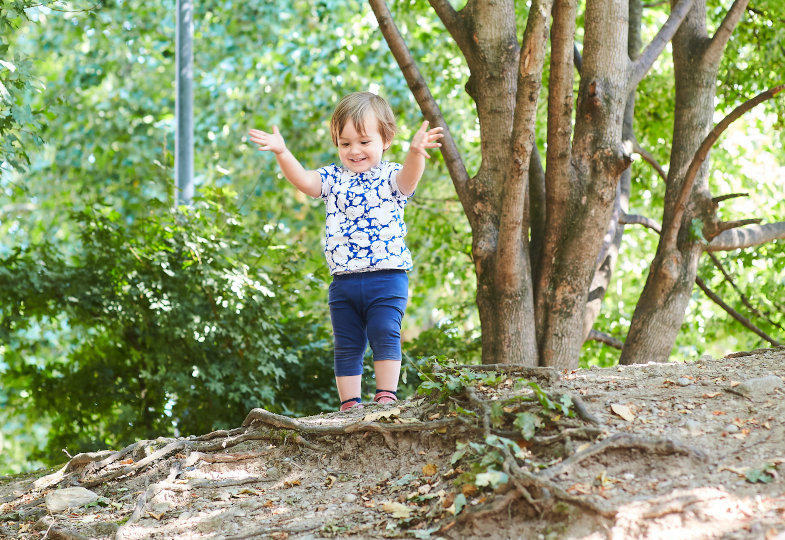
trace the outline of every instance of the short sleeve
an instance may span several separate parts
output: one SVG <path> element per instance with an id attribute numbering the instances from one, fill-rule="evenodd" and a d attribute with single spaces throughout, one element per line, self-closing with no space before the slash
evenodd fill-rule
<path id="1" fill-rule="evenodd" d="M 330 189 L 337 179 L 339 172 L 338 168 L 333 162 L 332 164 L 319 168 L 316 172 L 320 175 L 321 181 L 321 191 L 320 196 L 324 199 L 330 193 Z"/>
<path id="2" fill-rule="evenodd" d="M 390 162 L 389 164 L 389 170 L 385 172 L 389 175 L 388 179 L 392 194 L 395 199 L 401 206 L 405 205 L 410 197 L 414 195 L 414 193 L 407 195 L 401 191 L 397 183 L 397 178 L 398 174 L 402 168 L 402 164 Z"/>

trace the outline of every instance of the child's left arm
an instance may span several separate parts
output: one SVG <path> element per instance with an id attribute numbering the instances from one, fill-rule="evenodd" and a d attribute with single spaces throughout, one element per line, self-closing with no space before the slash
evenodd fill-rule
<path id="1" fill-rule="evenodd" d="M 426 120 L 415 134 L 412 140 L 402 168 L 398 174 L 397 179 L 398 187 L 402 193 L 408 196 L 414 192 L 425 168 L 425 159 L 430 157 L 425 149 L 441 147 L 441 143 L 435 142 L 443 136 L 442 127 L 427 129 L 429 122 Z"/>

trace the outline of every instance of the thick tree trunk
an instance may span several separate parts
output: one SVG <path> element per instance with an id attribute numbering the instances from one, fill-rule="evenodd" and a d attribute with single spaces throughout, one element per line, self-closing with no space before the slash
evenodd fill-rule
<path id="1" fill-rule="evenodd" d="M 695 282 L 699 258 L 703 250 L 701 242 L 691 231 L 692 220 L 697 218 L 708 222 L 713 212 L 707 181 L 710 162 L 706 158 L 697 174 L 687 210 L 683 215 L 676 245 L 672 246 L 661 237 L 644 289 L 638 301 L 619 363 L 626 364 L 654 361 L 659 362 L 667 361 L 683 321 Z M 688 168 L 697 150 L 712 127 L 717 69 L 716 63 L 706 61 L 705 54 L 710 41 L 706 33 L 706 15 L 705 0 L 696 0 L 692 9 L 673 39 L 673 47 L 676 99 L 673 139 L 663 218 L 663 230 L 672 222 L 678 196 Z"/>
<path id="2" fill-rule="evenodd" d="M 583 339 L 584 312 L 589 288 L 604 235 L 612 213 L 619 178 L 629 164 L 629 156 L 622 150 L 621 133 L 630 64 L 627 53 L 628 33 L 627 17 L 628 5 L 626 0 L 601 1 L 588 0 L 586 8 L 586 32 L 573 143 L 570 159 L 570 172 L 566 178 L 556 179 L 549 189 L 556 188 L 565 193 L 563 211 L 552 212 L 552 206 L 548 206 L 548 236 L 555 232 L 546 243 L 536 296 L 536 309 L 539 328 L 541 364 L 562 368 L 576 368 Z M 549 158 L 545 175 L 553 165 Z M 560 222 L 551 224 L 552 215 Z"/>

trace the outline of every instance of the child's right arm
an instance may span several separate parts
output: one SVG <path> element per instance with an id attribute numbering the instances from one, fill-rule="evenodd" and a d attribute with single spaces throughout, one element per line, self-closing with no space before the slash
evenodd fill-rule
<path id="1" fill-rule="evenodd" d="M 261 130 L 251 129 L 249 133 L 251 141 L 259 145 L 259 150 L 266 151 L 271 151 L 275 154 L 277 162 L 283 174 L 298 190 L 314 198 L 321 197 L 321 177 L 316 170 L 306 170 L 287 148 L 284 139 L 280 134 L 277 126 L 273 126 L 273 133 L 267 133 Z"/>

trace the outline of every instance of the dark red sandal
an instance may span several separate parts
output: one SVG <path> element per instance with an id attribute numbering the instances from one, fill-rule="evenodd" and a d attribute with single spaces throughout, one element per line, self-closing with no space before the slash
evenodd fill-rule
<path id="1" fill-rule="evenodd" d="M 345 411 L 354 408 L 362 408 L 363 406 L 359 397 L 355 397 L 341 402 L 339 411 Z"/>
<path id="2" fill-rule="evenodd" d="M 396 391 L 382 390 L 376 390 L 374 401 L 375 403 L 386 404 L 397 402 L 398 400 Z"/>

